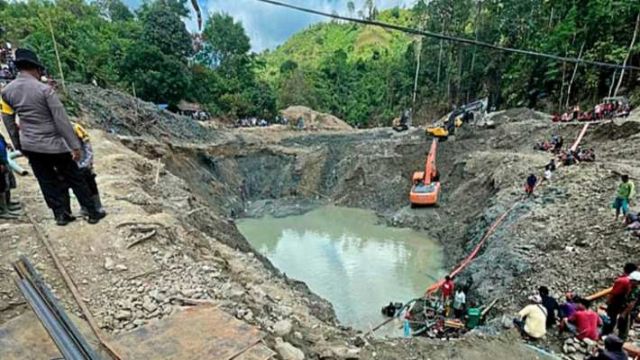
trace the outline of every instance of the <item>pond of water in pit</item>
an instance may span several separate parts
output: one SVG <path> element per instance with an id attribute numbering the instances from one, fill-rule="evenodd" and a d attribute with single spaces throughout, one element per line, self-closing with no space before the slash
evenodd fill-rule
<path id="1" fill-rule="evenodd" d="M 442 267 L 442 251 L 437 243 L 422 233 L 407 229 L 393 228 L 378 224 L 377 216 L 372 212 L 360 209 L 326 206 L 302 215 L 282 218 L 265 217 L 257 219 L 244 219 L 237 222 L 239 230 L 257 250 L 269 258 L 274 265 L 288 276 L 305 282 L 312 291 L 331 302 L 341 323 L 365 331 L 384 320 L 380 309 L 391 301 L 405 302 L 421 295 L 429 284 L 444 274 Z"/>

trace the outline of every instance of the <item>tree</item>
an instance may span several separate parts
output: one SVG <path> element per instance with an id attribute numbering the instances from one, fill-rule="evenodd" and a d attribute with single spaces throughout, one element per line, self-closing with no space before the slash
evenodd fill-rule
<path id="1" fill-rule="evenodd" d="M 143 2 L 143 3 L 139 11 L 138 11 L 141 18 L 143 18 L 148 12 L 157 7 L 162 7 L 167 9 L 176 15 L 182 18 L 186 18 L 190 16 L 190 11 L 187 4 L 188 0 L 151 0 L 151 2 Z"/>
<path id="2" fill-rule="evenodd" d="M 126 80 L 134 84 L 136 89 L 137 95 L 142 99 L 156 103 L 166 103 L 174 107 L 180 100 L 184 98 L 190 85 L 190 74 L 185 64 L 174 57 L 164 54 L 159 48 L 143 41 L 134 44 L 125 57 L 121 65 L 121 72 L 126 75 Z"/>
<path id="3" fill-rule="evenodd" d="M 174 56 L 178 59 L 184 61 L 193 54 L 193 50 L 191 37 L 180 17 L 167 6 L 152 6 L 145 14 L 143 21 L 143 30 L 142 37 L 147 43 L 156 47 L 166 55 Z"/>
<path id="4" fill-rule="evenodd" d="M 205 43 L 204 51 L 206 54 L 209 66 L 214 66 L 231 67 L 245 61 L 251 48 L 250 41 L 241 23 L 235 21 L 232 17 L 227 14 L 221 13 L 215 13 L 210 16 L 205 25 L 203 33 L 203 39 Z"/>
<path id="5" fill-rule="evenodd" d="M 132 20 L 134 18 L 133 14 L 127 6 L 120 0 L 100 0 L 95 2 L 96 6 L 100 9 L 102 15 L 113 21 L 119 22 L 128 21 Z"/>
<path id="6" fill-rule="evenodd" d="M 298 63 L 290 59 L 288 59 L 281 65 L 279 70 L 281 74 L 286 75 L 290 73 L 298 68 Z"/>

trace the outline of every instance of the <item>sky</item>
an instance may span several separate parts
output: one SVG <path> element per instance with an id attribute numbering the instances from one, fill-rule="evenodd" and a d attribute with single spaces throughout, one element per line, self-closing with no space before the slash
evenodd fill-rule
<path id="1" fill-rule="evenodd" d="M 255 0 L 200 0 L 200 3 L 204 5 L 202 10 L 209 13 L 218 12 L 225 12 L 242 22 L 251 40 L 253 51 L 260 52 L 266 49 L 272 49 L 285 42 L 287 38 L 314 23 L 328 20 L 322 17 L 276 6 L 259 2 Z M 347 6 L 348 0 L 280 0 L 288 3 L 324 11 L 330 13 L 334 11 L 343 15 L 348 15 Z M 378 9 L 383 9 L 411 4 L 413 0 L 376 0 Z M 361 9 L 364 0 L 354 0 L 357 9 Z"/>

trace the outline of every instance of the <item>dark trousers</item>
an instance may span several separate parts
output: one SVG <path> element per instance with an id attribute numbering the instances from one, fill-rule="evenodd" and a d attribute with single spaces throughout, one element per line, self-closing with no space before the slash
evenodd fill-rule
<path id="1" fill-rule="evenodd" d="M 95 207 L 90 190 L 76 163 L 72 158 L 70 153 L 54 154 L 48 154 L 25 151 L 23 153 L 28 159 L 48 207 L 52 209 L 55 216 L 60 216 L 68 211 L 68 186 L 72 189 L 80 204 L 88 210 L 91 215 L 96 213 Z"/>
<path id="2" fill-rule="evenodd" d="M 100 195 L 99 194 L 99 192 L 97 184 L 95 180 L 96 176 L 92 170 L 93 169 L 87 168 L 80 168 L 80 171 L 85 181 L 92 196 Z"/>
<path id="3" fill-rule="evenodd" d="M 603 326 L 602 333 L 603 335 L 607 335 L 613 332 L 615 328 L 618 323 L 618 316 L 622 311 L 622 310 L 621 306 L 612 305 L 608 305 L 606 312 L 610 320 L 609 323 L 608 323 Z"/>

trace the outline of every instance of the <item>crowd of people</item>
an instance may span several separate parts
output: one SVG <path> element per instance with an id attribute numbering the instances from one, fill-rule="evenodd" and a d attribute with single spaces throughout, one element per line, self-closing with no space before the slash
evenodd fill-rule
<path id="1" fill-rule="evenodd" d="M 236 127 L 267 127 L 273 125 L 289 125 L 290 121 L 286 116 L 282 116 L 278 115 L 273 120 L 269 120 L 262 118 L 257 118 L 255 117 L 238 119 L 236 123 Z M 304 128 L 304 121 L 301 117 L 296 123 L 296 125 L 301 122 Z"/>
<path id="2" fill-rule="evenodd" d="M 17 69 L 15 65 L 14 59 L 14 55 L 11 43 L 0 44 L 0 84 L 6 84 L 15 78 L 17 74 Z"/>
<path id="3" fill-rule="evenodd" d="M 1 88 L 0 110 L 5 127 L 11 140 L 11 145 L 4 138 L 0 138 L 0 218 L 13 219 L 20 215 L 21 204 L 13 200 L 10 191 L 17 187 L 15 173 L 25 176 L 28 172 L 19 167 L 13 160 L 20 156 L 25 156 L 40 187 L 44 200 L 53 213 L 57 225 L 64 226 L 77 219 L 72 213 L 69 190 L 73 191 L 81 207 L 81 215 L 91 224 L 97 223 L 107 215 L 102 206 L 93 168 L 93 151 L 87 131 L 79 124 L 72 124 L 53 86 L 42 81 L 45 71 L 36 54 L 28 49 L 17 49 L 13 54 L 12 61 L 18 72 L 17 76 Z"/>
<path id="4" fill-rule="evenodd" d="M 594 108 L 588 111 L 582 111 L 579 105 L 575 106 L 562 114 L 554 113 L 552 116 L 552 122 L 590 121 L 594 121 L 608 119 L 612 119 L 616 117 L 624 117 L 629 116 L 631 109 L 629 102 L 624 100 L 624 98 L 607 98 L 601 103 L 594 106 Z"/>
<path id="5" fill-rule="evenodd" d="M 468 287 L 456 285 L 452 277 L 446 276 L 438 291 L 430 296 L 422 298 L 408 307 L 398 303 L 391 303 L 382 309 L 383 314 L 391 317 L 399 315 L 406 307 L 408 311 L 404 313 L 405 331 L 406 335 L 424 335 L 436 338 L 448 338 L 458 336 L 479 326 L 486 311 L 475 301 L 467 297 Z"/>
<path id="6" fill-rule="evenodd" d="M 590 359 L 604 359 L 615 360 L 619 358 L 611 357 L 611 353 L 624 354 L 623 343 L 628 337 L 630 328 L 640 313 L 640 273 L 636 264 L 628 263 L 623 268 L 623 273 L 614 281 L 603 306 L 594 309 L 592 299 L 580 296 L 572 292 L 567 293 L 563 302 L 559 303 L 551 294 L 547 287 L 541 286 L 536 293 L 528 298 L 528 304 L 521 309 L 513 320 L 514 325 L 525 339 L 534 341 L 542 338 L 553 330 L 559 335 L 567 334 L 581 340 L 596 342 L 604 338 L 605 349 L 593 355 Z"/>

